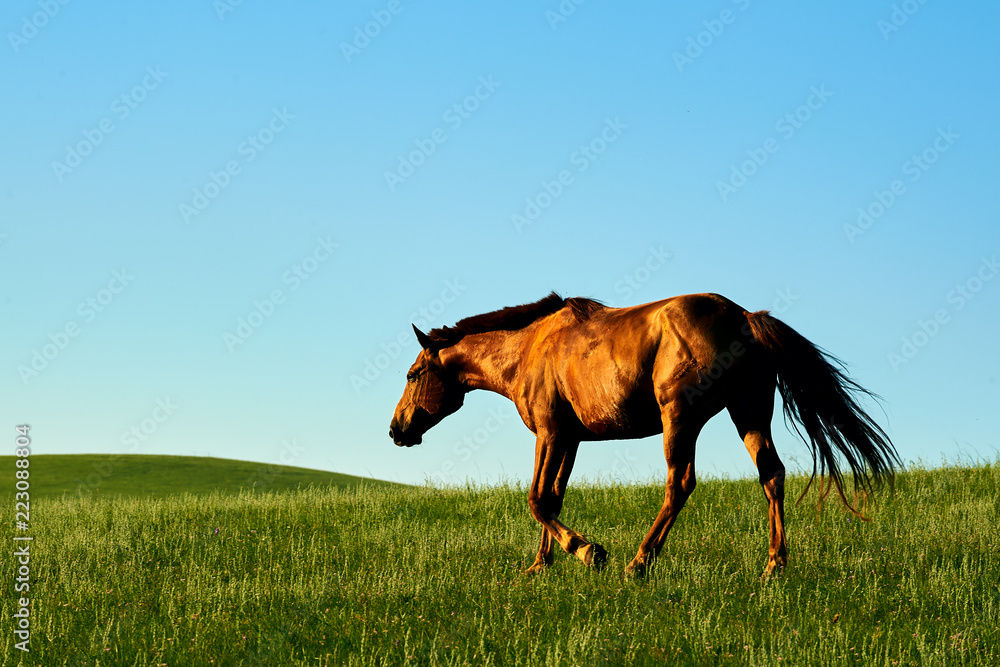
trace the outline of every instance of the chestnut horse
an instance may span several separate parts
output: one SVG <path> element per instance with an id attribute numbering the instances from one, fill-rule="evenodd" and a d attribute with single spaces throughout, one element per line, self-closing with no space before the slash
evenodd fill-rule
<path id="1" fill-rule="evenodd" d="M 523 422 L 536 437 L 534 473 L 529 494 L 530 513 L 543 526 L 540 548 L 528 572 L 541 570 L 553 562 L 553 541 L 589 566 L 600 567 L 607 559 L 605 550 L 558 520 L 580 441 L 640 438 L 662 433 L 668 473 L 663 506 L 625 573 L 641 576 L 655 559 L 686 500 L 695 488 L 695 441 L 704 424 L 725 407 L 756 466 L 769 507 L 770 543 L 766 574 L 787 564 L 783 503 L 785 472 L 773 443 L 770 426 L 776 385 L 783 400 L 785 416 L 811 446 L 815 474 L 828 475 L 847 506 L 838 454 L 848 463 L 856 490 L 868 490 L 892 475 L 899 458 L 887 435 L 860 407 L 853 395 L 874 396 L 843 374 L 841 363 L 766 311 L 751 313 L 718 294 L 686 295 L 628 308 L 611 308 L 585 298 L 564 299 L 554 293 L 537 302 L 463 319 L 454 326 L 435 329 L 426 334 L 413 327 L 422 349 L 406 376 L 407 383 L 390 425 L 390 436 L 399 447 L 420 444 L 424 432 L 461 407 L 466 393 L 477 388 L 492 391 L 513 400 Z"/>

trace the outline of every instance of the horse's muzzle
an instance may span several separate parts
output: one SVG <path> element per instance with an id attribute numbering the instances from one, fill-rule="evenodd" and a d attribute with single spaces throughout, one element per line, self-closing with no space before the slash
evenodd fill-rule
<path id="1" fill-rule="evenodd" d="M 422 437 L 419 435 L 413 436 L 408 434 L 394 422 L 390 425 L 389 436 L 397 446 L 406 447 L 410 447 L 422 443 Z"/>

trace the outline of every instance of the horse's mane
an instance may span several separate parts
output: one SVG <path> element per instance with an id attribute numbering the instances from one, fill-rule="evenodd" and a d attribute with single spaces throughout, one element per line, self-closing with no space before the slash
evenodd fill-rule
<path id="1" fill-rule="evenodd" d="M 564 299 L 554 291 L 541 300 L 531 303 L 503 308 L 495 311 L 465 318 L 459 321 L 452 327 L 433 328 L 428 334 L 429 338 L 453 345 L 467 335 L 497 331 L 510 331 L 523 329 L 539 319 L 568 306 L 578 322 L 587 319 L 596 311 L 605 307 L 601 302 L 591 299 L 580 297 Z"/>

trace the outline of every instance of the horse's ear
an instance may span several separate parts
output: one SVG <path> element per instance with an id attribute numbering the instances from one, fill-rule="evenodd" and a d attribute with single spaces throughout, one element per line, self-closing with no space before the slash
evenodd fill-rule
<path id="1" fill-rule="evenodd" d="M 441 348 L 439 344 L 438 344 L 417 328 L 415 325 L 411 324 L 411 325 L 419 343 L 423 349 L 430 351 L 435 351 Z"/>

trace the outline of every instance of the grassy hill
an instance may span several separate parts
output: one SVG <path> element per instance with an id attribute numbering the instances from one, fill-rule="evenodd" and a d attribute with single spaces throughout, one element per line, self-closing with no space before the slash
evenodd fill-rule
<path id="1" fill-rule="evenodd" d="M 831 500 L 819 512 L 811 502 L 787 505 L 789 564 L 783 573 L 762 580 L 767 550 L 767 509 L 759 484 L 749 480 L 707 480 L 697 486 L 648 578 L 636 581 L 621 576 L 663 500 L 662 485 L 570 485 L 561 519 L 608 548 L 608 568 L 596 573 L 560 551 L 552 568 L 536 576 L 522 575 L 538 548 L 539 528 L 528 513 L 526 489 L 515 486 L 449 489 L 363 484 L 262 493 L 51 498 L 30 508 L 31 654 L 14 649 L 10 621 L 0 649 L 1 665 L 175 665 L 216 667 L 238 665 L 309 667 L 340 665 L 609 665 L 856 666 L 999 665 L 1000 655 L 1000 465 L 905 472 L 865 510 L 873 520 L 862 523 Z M 23 573 L 17 557 L 0 558 L 0 581 L 13 582 Z M 0 521 L 0 541 L 12 549 L 13 522 Z M 1 596 L 0 616 L 10 620 L 16 610 L 10 596 Z M 788 478 L 788 498 L 802 490 L 803 477 Z M 229 482 L 241 486 L 250 467 Z"/>
<path id="2" fill-rule="evenodd" d="M 235 493 L 243 489 L 259 491 L 283 491 L 309 485 L 347 487 L 363 483 L 375 486 L 389 486 L 393 483 L 310 469 L 206 457 L 139 455 L 32 455 L 30 459 L 30 490 L 32 498 L 59 496 L 144 496 L 161 497 L 179 493 L 206 494 L 214 491 Z M 0 456 L 0 477 L 5 478 L 13 474 L 15 456 Z M 15 490 L 11 482 L 0 493 L 10 495 Z"/>

